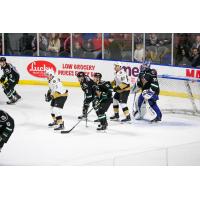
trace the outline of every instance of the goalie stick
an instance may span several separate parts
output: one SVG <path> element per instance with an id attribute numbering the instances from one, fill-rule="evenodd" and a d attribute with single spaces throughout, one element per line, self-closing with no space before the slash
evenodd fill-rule
<path id="1" fill-rule="evenodd" d="M 66 134 L 71 132 L 84 118 L 80 119 L 70 130 L 65 130 L 61 131 L 62 134 Z M 95 108 L 91 108 L 87 113 L 86 116 L 88 116 L 88 114 Z"/>

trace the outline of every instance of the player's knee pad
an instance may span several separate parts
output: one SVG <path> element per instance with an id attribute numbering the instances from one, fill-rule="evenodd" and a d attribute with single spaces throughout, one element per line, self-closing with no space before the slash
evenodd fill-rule
<path id="1" fill-rule="evenodd" d="M 113 99 L 113 105 L 119 105 L 119 101 L 117 99 Z"/>
<path id="2" fill-rule="evenodd" d="M 127 104 L 125 103 L 120 103 L 120 105 L 122 109 L 127 107 Z"/>
<path id="3" fill-rule="evenodd" d="M 52 114 L 55 114 L 55 116 L 62 116 L 62 109 L 57 107 L 52 107 Z"/>

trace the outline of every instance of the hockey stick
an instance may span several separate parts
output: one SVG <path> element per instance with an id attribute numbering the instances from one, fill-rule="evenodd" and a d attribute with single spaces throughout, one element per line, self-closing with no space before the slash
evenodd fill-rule
<path id="1" fill-rule="evenodd" d="M 71 132 L 84 118 L 80 119 L 70 130 L 61 131 L 62 134 L 66 134 Z M 87 112 L 86 116 L 91 112 L 94 108 L 92 108 Z"/>

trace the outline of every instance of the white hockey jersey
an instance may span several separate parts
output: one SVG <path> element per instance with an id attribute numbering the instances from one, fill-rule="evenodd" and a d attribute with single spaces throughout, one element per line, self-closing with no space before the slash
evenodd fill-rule
<path id="1" fill-rule="evenodd" d="M 66 90 L 63 86 L 62 83 L 59 78 L 58 78 L 54 76 L 52 80 L 49 81 L 49 86 L 51 93 L 51 95 L 55 98 L 61 96 L 65 96 L 66 92 Z"/>
<path id="2" fill-rule="evenodd" d="M 115 79 L 116 86 L 118 86 L 122 83 L 124 83 L 128 85 L 129 84 L 130 84 L 127 73 L 126 72 L 124 69 L 122 69 L 116 73 L 115 71 L 115 76 L 114 81 Z"/>
<path id="3" fill-rule="evenodd" d="M 121 71 L 115 72 L 114 82 L 113 80 L 112 85 L 118 88 L 119 88 L 119 90 L 120 92 L 130 90 L 130 82 L 127 74 L 125 70 L 123 69 L 119 70 Z"/>

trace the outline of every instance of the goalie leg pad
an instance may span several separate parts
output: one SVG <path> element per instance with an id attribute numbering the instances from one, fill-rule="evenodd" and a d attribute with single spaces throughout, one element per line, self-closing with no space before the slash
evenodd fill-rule
<path id="1" fill-rule="evenodd" d="M 146 114 L 146 101 L 145 103 L 144 98 L 141 93 L 140 95 L 137 99 L 135 105 L 135 110 L 133 111 L 133 115 L 136 120 L 138 120 L 143 119 L 145 114 Z"/>
<path id="2" fill-rule="evenodd" d="M 158 106 L 156 102 L 158 100 L 158 96 L 156 95 L 154 95 L 153 98 L 149 99 L 148 102 L 149 105 L 153 110 L 156 114 L 156 116 L 160 121 L 162 117 L 162 114 L 159 107 Z"/>

